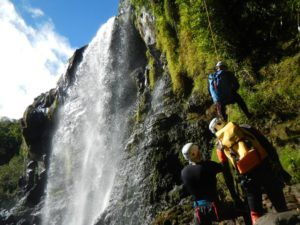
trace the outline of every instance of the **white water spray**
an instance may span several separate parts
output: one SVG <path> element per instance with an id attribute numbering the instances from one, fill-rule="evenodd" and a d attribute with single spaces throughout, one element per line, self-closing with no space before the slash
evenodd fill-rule
<path id="1" fill-rule="evenodd" d="M 120 127 L 126 119 L 126 113 L 122 118 L 122 113 L 117 114 L 111 105 L 114 101 L 112 92 L 113 84 L 119 75 L 115 68 L 111 68 L 112 60 L 110 49 L 114 24 L 114 17 L 101 27 L 96 36 L 85 51 L 83 59 L 76 73 L 76 80 L 74 85 L 68 89 L 66 101 L 59 112 L 59 124 L 53 139 L 53 148 L 48 175 L 48 181 L 46 198 L 43 213 L 43 225 L 93 225 L 108 204 L 116 170 L 116 166 L 120 158 L 119 148 L 124 130 Z"/>

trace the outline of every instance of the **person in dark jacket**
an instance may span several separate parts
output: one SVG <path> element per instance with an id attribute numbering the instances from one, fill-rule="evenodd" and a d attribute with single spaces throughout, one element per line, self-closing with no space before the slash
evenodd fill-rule
<path id="1" fill-rule="evenodd" d="M 217 72 L 209 75 L 208 79 L 209 83 L 208 88 L 209 86 L 209 92 L 212 98 L 212 99 L 216 106 L 218 115 L 223 118 L 226 122 L 228 117 L 226 113 L 226 105 L 237 103 L 239 107 L 249 119 L 253 116 L 249 111 L 246 104 L 242 98 L 237 92 L 239 88 L 239 84 L 237 79 L 232 72 L 226 70 L 226 65 L 223 61 L 219 61 L 216 65 Z"/>
<path id="2" fill-rule="evenodd" d="M 185 167 L 181 172 L 181 175 L 184 186 L 187 190 L 192 196 L 194 201 L 194 206 L 195 210 L 194 215 L 194 219 L 195 225 L 207 225 L 212 224 L 212 221 L 218 221 L 218 215 L 216 203 L 217 201 L 216 174 L 222 171 L 222 165 L 215 162 L 207 160 L 203 160 L 201 153 L 197 145 L 193 143 L 187 143 L 182 149 L 182 153 L 184 157 L 190 164 Z"/>
<path id="3" fill-rule="evenodd" d="M 288 210 L 283 192 L 284 183 L 289 183 L 291 177 L 281 166 L 276 150 L 268 140 L 256 129 L 248 125 L 238 125 L 247 132 L 248 132 L 255 137 L 255 138 L 265 150 L 267 153 L 267 157 L 262 160 L 258 165 L 244 174 L 239 174 L 239 181 L 246 194 L 252 222 L 253 225 L 263 213 L 262 200 L 262 188 L 263 188 L 277 211 L 282 212 Z M 236 164 L 237 160 L 230 158 L 235 156 L 230 149 L 230 154 L 226 154 L 223 146 L 221 140 L 218 140 L 217 145 L 217 153 L 219 160 L 223 165 L 224 169 L 224 177 L 228 188 L 232 188 L 233 184 L 233 180 L 231 172 L 229 168 L 229 161 L 234 164 Z M 217 136 L 219 135 L 218 131 L 222 132 L 227 124 L 219 118 L 214 118 L 209 125 L 209 129 Z M 237 165 L 232 165 L 236 167 Z"/>

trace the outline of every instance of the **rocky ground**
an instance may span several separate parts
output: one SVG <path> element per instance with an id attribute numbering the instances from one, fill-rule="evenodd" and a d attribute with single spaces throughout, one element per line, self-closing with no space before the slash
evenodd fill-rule
<path id="1" fill-rule="evenodd" d="M 300 214 L 300 183 L 290 186 L 286 186 L 284 189 L 284 191 L 287 203 L 289 209 L 293 210 L 297 210 Z M 265 203 L 266 204 L 270 204 L 266 198 Z"/>
<path id="2" fill-rule="evenodd" d="M 280 213 L 276 213 L 276 212 L 267 196 L 268 195 L 263 195 L 263 203 L 264 207 L 268 213 L 259 219 L 256 225 L 300 225 L 300 183 L 297 184 L 284 187 L 284 192 L 286 199 L 289 211 L 287 212 Z M 222 221 L 221 223 L 217 223 L 215 224 L 224 225 L 243 225 L 245 224 L 242 218 L 237 218 L 239 219 L 228 221 Z"/>

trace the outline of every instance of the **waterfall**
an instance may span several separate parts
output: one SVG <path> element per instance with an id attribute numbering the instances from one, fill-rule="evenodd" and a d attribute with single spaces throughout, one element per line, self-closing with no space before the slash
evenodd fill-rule
<path id="1" fill-rule="evenodd" d="M 124 94 L 130 82 L 124 78 L 124 62 L 117 62 L 114 54 L 113 37 L 115 26 L 115 18 L 111 18 L 107 23 L 102 26 L 84 53 L 83 59 L 76 72 L 76 81 L 66 92 L 67 97 L 59 112 L 59 123 L 53 139 L 52 155 L 50 159 L 50 167 L 48 173 L 48 180 L 42 223 L 44 225 L 93 225 L 108 204 L 118 163 L 122 155 L 120 150 L 126 130 L 126 122 L 130 109 L 130 97 L 137 94 Z M 122 52 L 122 48 L 117 51 Z M 130 90 L 135 90 L 132 86 Z M 124 99 L 128 102 L 123 103 Z"/>

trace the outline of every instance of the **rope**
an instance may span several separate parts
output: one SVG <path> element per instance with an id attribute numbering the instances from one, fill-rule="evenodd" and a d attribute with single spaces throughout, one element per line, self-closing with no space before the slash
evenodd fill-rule
<path id="1" fill-rule="evenodd" d="M 298 11 L 297 17 L 298 31 L 299 32 L 300 32 L 300 28 L 299 17 L 299 13 Z"/>
<path id="2" fill-rule="evenodd" d="M 212 28 L 210 19 L 208 11 L 208 6 L 207 8 L 206 0 L 203 0 L 205 9 L 206 11 L 207 18 L 209 27 L 211 34 L 214 47 L 215 52 L 217 59 L 218 62 L 219 60 L 219 55 L 217 50 L 216 43 L 214 35 Z"/>

